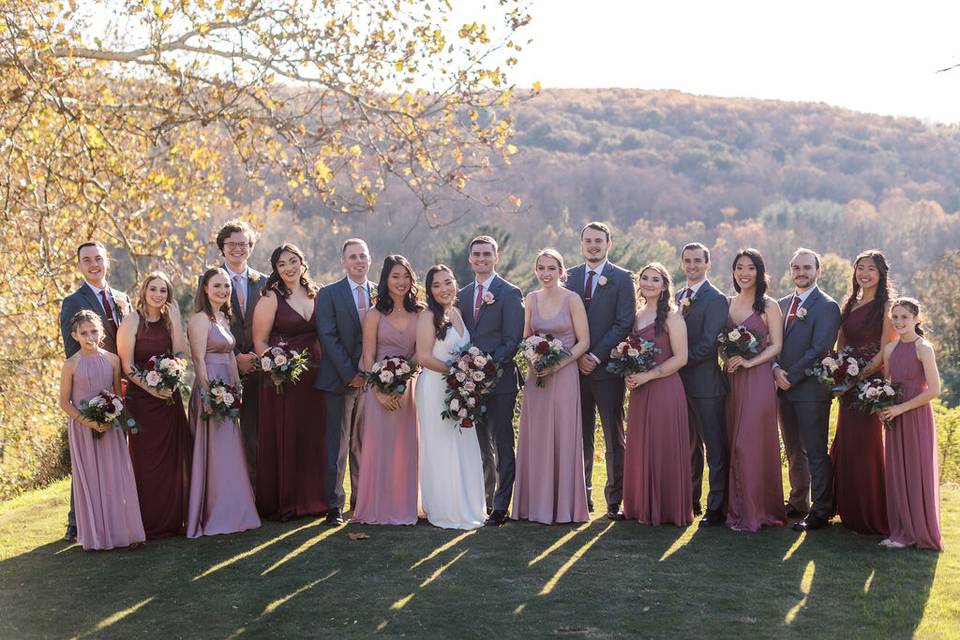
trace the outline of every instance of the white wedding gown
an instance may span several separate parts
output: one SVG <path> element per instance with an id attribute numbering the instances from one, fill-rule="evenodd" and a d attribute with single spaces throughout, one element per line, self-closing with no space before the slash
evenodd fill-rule
<path id="1" fill-rule="evenodd" d="M 421 500 L 421 508 L 430 523 L 437 527 L 453 529 L 473 529 L 483 526 L 485 517 L 485 491 L 481 456 L 476 429 L 458 429 L 452 420 L 442 419 L 446 386 L 442 374 L 424 368 L 417 381 L 415 395 L 419 429 L 419 469 Z M 463 336 L 451 325 L 444 339 L 436 341 L 432 353 L 440 361 L 450 361 L 452 352 L 469 343 L 469 333 L 465 327 Z"/>

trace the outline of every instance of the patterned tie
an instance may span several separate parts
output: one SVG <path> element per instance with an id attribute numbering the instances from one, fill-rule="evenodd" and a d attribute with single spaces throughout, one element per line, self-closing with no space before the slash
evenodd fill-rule
<path id="1" fill-rule="evenodd" d="M 789 327 L 796 317 L 796 314 L 801 302 L 801 299 L 795 295 L 792 300 L 790 308 L 786 317 L 785 327 Z"/>
<path id="2" fill-rule="evenodd" d="M 683 293 L 681 300 L 692 300 L 693 291 L 691 287 L 687 287 Z M 685 305 L 682 305 L 682 316 L 686 315 L 689 308 L 689 304 Z"/>
<path id="3" fill-rule="evenodd" d="M 108 319 L 113 329 L 114 334 L 116 334 L 118 327 L 118 323 L 114 314 L 113 308 L 108 299 L 105 288 L 100 292 L 102 305 L 108 317 Z"/>
<path id="4" fill-rule="evenodd" d="M 596 275 L 593 270 L 589 270 L 585 287 L 584 292 L 583 300 L 586 308 L 589 309 L 590 303 L 592 299 L 593 287 L 594 276 Z"/>
<path id="5" fill-rule="evenodd" d="M 361 323 L 363 323 L 368 307 L 363 285 L 357 285 L 355 289 L 357 297 L 357 308 Z"/>
<path id="6" fill-rule="evenodd" d="M 238 310 L 241 317 L 244 315 L 245 307 L 245 294 L 242 285 L 242 276 L 236 273 L 233 277 L 234 285 L 240 309 Z"/>
<path id="7" fill-rule="evenodd" d="M 484 288 L 482 284 L 477 284 L 476 289 L 476 295 L 473 318 L 475 323 L 476 323 L 481 308 L 483 303 L 482 297 Z"/>

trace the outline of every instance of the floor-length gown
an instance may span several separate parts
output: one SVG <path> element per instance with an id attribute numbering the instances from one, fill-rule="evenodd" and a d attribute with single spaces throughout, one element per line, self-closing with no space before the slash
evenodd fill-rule
<path id="1" fill-rule="evenodd" d="M 833 489 L 836 509 L 844 527 L 858 533 L 887 535 L 888 531 L 884 482 L 884 457 L 883 428 L 877 415 L 864 412 L 851 405 L 852 393 L 840 396 L 836 432 L 831 449 L 833 472 Z M 883 314 L 871 321 L 869 317 L 873 304 L 866 304 L 850 312 L 842 326 L 847 346 L 854 348 L 858 356 L 868 360 L 878 352 L 883 330 Z"/>
<path id="2" fill-rule="evenodd" d="M 623 509 L 625 518 L 653 525 L 668 523 L 683 526 L 690 524 L 693 519 L 690 497 L 691 493 L 691 463 L 688 408 L 684 387 L 678 371 L 667 376 L 651 380 L 630 392 L 625 452 L 623 492 Z M 655 362 L 660 365 L 673 355 L 667 330 L 656 336 L 655 324 L 649 324 L 635 333 L 638 338 L 650 341 L 660 350 L 655 356 Z"/>
<path id="3" fill-rule="evenodd" d="M 270 346 L 281 345 L 288 350 L 309 351 L 312 365 L 295 383 L 286 382 L 278 393 L 268 374 L 264 374 L 259 403 L 256 491 L 257 508 L 262 517 L 273 520 L 286 520 L 297 517 L 324 514 L 327 509 L 324 494 L 325 437 L 324 420 L 324 394 L 313 385 L 321 353 L 314 320 L 315 310 L 307 320 L 282 297 L 278 295 L 278 305 L 269 341 Z"/>
<path id="4" fill-rule="evenodd" d="M 777 393 L 772 370 L 772 362 L 769 361 L 749 368 L 743 367 L 728 375 L 729 389 L 725 409 L 727 437 L 730 458 L 726 507 L 726 525 L 734 530 L 756 532 L 763 526 L 782 525 L 786 523 L 784 504 L 778 423 Z M 767 327 L 761 316 L 755 312 L 741 323 L 756 336 L 762 348 L 766 347 L 768 335 Z M 732 330 L 736 324 L 728 319 L 727 330 Z"/>
<path id="5" fill-rule="evenodd" d="M 192 438 L 180 390 L 173 391 L 172 402 L 153 396 L 136 384 L 130 383 L 127 387 L 126 398 L 128 409 L 140 427 L 139 432 L 129 438 L 129 450 L 135 476 L 144 530 L 148 539 L 153 539 L 185 534 L 187 514 Z M 162 319 L 151 323 L 141 315 L 134 350 L 134 365 L 141 370 L 148 370 L 150 357 L 171 353 L 173 348 L 170 330 Z"/>
<path id="6" fill-rule="evenodd" d="M 352 520 L 360 523 L 373 524 L 415 525 L 418 517 L 418 427 L 414 396 L 415 381 L 411 380 L 397 410 L 388 411 L 380 404 L 372 390 L 368 390 L 363 398 L 364 406 L 363 448 L 361 452 L 359 490 L 357 504 Z M 408 318 L 407 325 L 401 332 L 396 329 L 383 314 L 378 323 L 376 361 L 391 357 L 403 357 L 410 360 L 414 357 L 416 338 L 416 317 Z"/>
<path id="7" fill-rule="evenodd" d="M 898 416 L 886 435 L 885 475 L 889 537 L 892 541 L 921 548 L 943 550 L 940 526 L 939 472 L 935 422 L 931 405 L 927 403 Z M 889 359 L 890 379 L 902 386 L 900 402 L 908 401 L 926 390 L 924 370 L 916 351 L 917 340 L 911 343 L 898 342 Z"/>
<path id="8" fill-rule="evenodd" d="M 250 483 L 238 419 L 204 418 L 200 385 L 195 383 L 189 406 L 190 423 L 194 432 L 194 445 L 188 513 L 187 538 L 237 532 L 259 527 L 261 523 L 256 511 L 252 489 Z M 208 380 L 230 381 L 231 376 L 230 360 L 235 340 L 229 330 L 216 322 L 211 322 L 204 359 Z"/>
<path id="9" fill-rule="evenodd" d="M 419 447 L 421 508 L 430 523 L 440 528 L 473 529 L 483 525 L 485 514 L 485 494 L 482 461 L 476 428 L 459 429 L 453 420 L 440 418 L 445 408 L 446 385 L 443 374 L 423 368 L 416 385 L 416 407 L 420 433 Z M 448 326 L 445 337 L 435 341 L 432 355 L 442 361 L 450 360 L 452 352 L 458 351 L 469 342 L 469 333 L 464 326 L 464 335 L 460 335 L 453 326 Z"/>
<path id="10" fill-rule="evenodd" d="M 124 432 L 112 427 L 95 439 L 91 429 L 71 419 L 68 423 L 68 436 L 71 459 L 72 483 L 78 542 L 85 550 L 106 550 L 144 542 L 145 537 L 137 494 L 135 479 Z M 114 377 L 112 363 L 101 353 L 87 355 L 80 352 L 73 376 L 71 400 L 76 408 L 103 390 L 112 390 Z"/>
<path id="11" fill-rule="evenodd" d="M 537 386 L 535 367 L 529 367 L 525 385 L 518 428 L 515 487 L 511 518 L 529 520 L 545 524 L 583 522 L 589 519 L 583 461 L 583 451 L 578 367 L 572 362 L 543 379 L 544 387 Z M 531 295 L 531 327 L 534 332 L 555 335 L 568 351 L 577 342 L 570 307 L 570 293 L 555 316 L 543 319 L 538 310 L 538 292 Z"/>

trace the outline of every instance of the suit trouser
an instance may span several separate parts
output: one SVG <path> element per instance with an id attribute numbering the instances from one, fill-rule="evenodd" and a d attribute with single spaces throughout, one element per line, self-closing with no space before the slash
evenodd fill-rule
<path id="1" fill-rule="evenodd" d="M 256 488 L 256 475 L 258 444 L 258 418 L 261 375 L 257 373 L 250 373 L 241 379 L 243 396 L 242 400 L 240 420 L 240 428 L 251 486 Z"/>
<path id="2" fill-rule="evenodd" d="M 507 393 L 493 394 L 485 400 L 487 409 L 486 418 L 478 423 L 476 429 L 479 442 L 483 467 L 486 503 L 488 507 L 495 510 L 508 511 L 512 497 L 515 475 L 515 438 L 513 422 L 517 391 Z"/>
<path id="3" fill-rule="evenodd" d="M 583 447 L 584 455 L 584 470 L 588 500 L 592 501 L 592 478 L 594 455 L 595 412 L 599 414 L 606 450 L 605 459 L 606 463 L 607 479 L 604 490 L 607 506 L 619 505 L 622 501 L 625 438 L 624 433 L 624 413 L 623 406 L 625 391 L 624 379 L 619 377 L 597 379 L 592 376 L 580 375 L 580 387 Z"/>
<path id="4" fill-rule="evenodd" d="M 359 489 L 360 454 L 362 449 L 363 409 L 363 395 L 359 389 L 351 389 L 342 393 L 328 392 L 324 394 L 325 402 L 325 438 L 326 462 L 324 471 L 325 491 L 328 508 L 343 509 L 345 501 L 344 481 L 349 457 L 351 492 L 350 509 L 355 507 Z"/>
<path id="5" fill-rule="evenodd" d="M 699 508 L 702 491 L 702 482 L 705 459 L 709 469 L 709 484 L 706 508 L 711 511 L 719 512 L 723 510 L 726 493 L 729 455 L 724 425 L 725 398 L 721 396 L 712 398 L 698 398 L 688 397 L 688 405 L 690 420 L 691 462 L 692 476 L 692 503 Z M 707 453 L 704 457 L 704 447 Z"/>
<path id="6" fill-rule="evenodd" d="M 833 515 L 832 466 L 827 447 L 829 424 L 830 401 L 793 401 L 781 396 L 778 403 L 781 435 L 783 440 L 789 467 L 790 492 L 789 503 L 795 508 L 804 512 L 808 511 L 822 518 L 828 518 Z"/>

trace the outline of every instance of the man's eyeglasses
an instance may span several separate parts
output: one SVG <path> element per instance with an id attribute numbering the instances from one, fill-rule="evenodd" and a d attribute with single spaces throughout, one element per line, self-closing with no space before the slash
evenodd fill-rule
<path id="1" fill-rule="evenodd" d="M 251 243 L 247 242 L 240 242 L 228 241 L 224 243 L 224 247 L 230 249 L 235 249 L 249 247 Z"/>

